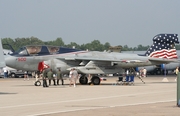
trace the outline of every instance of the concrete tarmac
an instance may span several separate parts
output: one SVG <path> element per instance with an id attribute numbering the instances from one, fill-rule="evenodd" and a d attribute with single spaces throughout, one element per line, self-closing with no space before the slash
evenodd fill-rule
<path id="1" fill-rule="evenodd" d="M 53 86 L 53 85 L 47 88 L 43 88 L 42 86 L 34 86 L 34 78 L 24 81 L 23 78 L 8 78 L 6 79 L 0 78 L 0 115 L 3 116 L 66 116 L 102 116 L 153 116 L 180 116 L 180 109 L 176 106 L 177 92 L 177 85 L 175 81 L 175 75 L 170 76 L 150 76 L 143 78 L 146 83 L 142 83 L 141 80 L 135 77 L 134 85 L 115 85 L 117 77 L 107 77 L 107 81 L 103 81 L 100 85 L 78 85 L 75 87 L 69 87 L 69 81 L 65 79 L 65 85 Z"/>

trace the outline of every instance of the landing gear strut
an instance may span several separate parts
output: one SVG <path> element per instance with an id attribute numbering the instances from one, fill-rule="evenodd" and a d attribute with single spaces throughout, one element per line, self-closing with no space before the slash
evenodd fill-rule
<path id="1" fill-rule="evenodd" d="M 37 72 L 36 77 L 35 75 L 36 79 L 36 80 L 34 84 L 36 86 L 41 86 L 40 76 L 40 72 Z"/>

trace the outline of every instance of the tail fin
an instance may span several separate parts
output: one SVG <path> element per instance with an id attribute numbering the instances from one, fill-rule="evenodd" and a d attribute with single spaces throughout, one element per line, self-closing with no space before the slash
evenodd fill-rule
<path id="1" fill-rule="evenodd" d="M 8 46 L 10 48 L 11 52 L 13 52 L 14 54 L 15 51 L 11 45 L 7 43 L 8 44 L 2 44 Z"/>
<path id="2" fill-rule="evenodd" d="M 160 34 L 156 35 L 153 39 L 153 43 L 147 51 L 146 50 L 145 56 L 147 56 L 157 58 L 163 58 L 172 59 L 176 59 L 178 58 L 175 46 L 175 43 L 179 43 L 178 38 L 178 34 Z"/>

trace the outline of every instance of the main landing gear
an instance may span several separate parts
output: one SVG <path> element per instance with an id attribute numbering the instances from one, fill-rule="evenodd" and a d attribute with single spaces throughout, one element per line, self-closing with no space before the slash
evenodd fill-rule
<path id="1" fill-rule="evenodd" d="M 91 80 L 90 84 L 97 85 L 99 85 L 101 81 L 101 79 L 97 76 L 91 76 L 93 77 L 89 80 Z M 82 75 L 79 79 L 80 84 L 84 85 L 88 84 L 88 77 L 86 75 Z"/>

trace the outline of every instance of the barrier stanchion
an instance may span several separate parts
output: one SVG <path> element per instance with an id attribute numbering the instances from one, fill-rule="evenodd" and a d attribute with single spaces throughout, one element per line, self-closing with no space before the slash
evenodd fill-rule
<path id="1" fill-rule="evenodd" d="M 177 106 L 180 107 L 180 73 L 178 73 L 177 76 Z"/>

